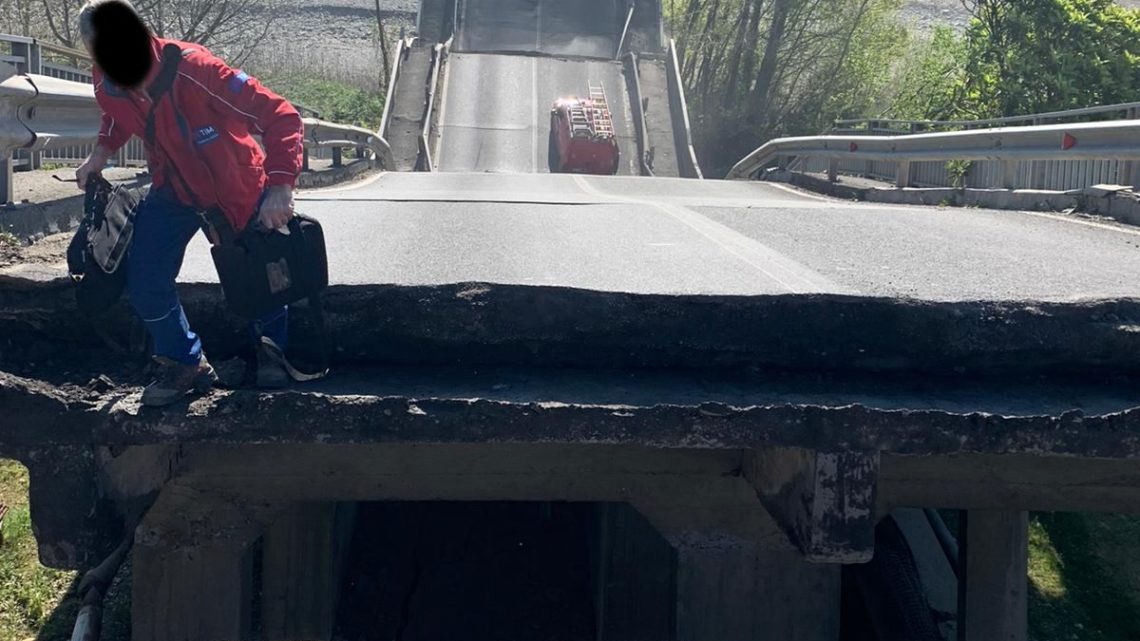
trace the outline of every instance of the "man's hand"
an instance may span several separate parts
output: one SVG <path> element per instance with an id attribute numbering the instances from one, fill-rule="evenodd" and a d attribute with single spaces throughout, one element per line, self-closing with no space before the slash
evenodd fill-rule
<path id="1" fill-rule="evenodd" d="M 92 152 L 82 165 L 76 171 L 76 175 L 78 186 L 80 190 L 86 190 L 87 182 L 91 175 L 99 175 L 105 167 L 111 154 L 101 146 L 96 146 Z"/>
<path id="2" fill-rule="evenodd" d="M 270 187 L 261 205 L 259 213 L 259 221 L 266 230 L 275 230 L 285 226 L 294 215 L 293 188 L 287 185 L 276 185 Z"/>

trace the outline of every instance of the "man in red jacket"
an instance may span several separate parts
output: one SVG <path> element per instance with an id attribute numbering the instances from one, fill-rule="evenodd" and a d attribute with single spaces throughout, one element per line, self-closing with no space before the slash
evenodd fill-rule
<path id="1" fill-rule="evenodd" d="M 89 0 L 78 16 L 81 36 L 94 59 L 95 96 L 104 113 L 97 147 L 76 173 L 81 190 L 90 176 L 103 170 L 109 158 L 134 135 L 144 139 L 152 182 L 151 191 L 138 210 L 127 268 L 127 296 L 151 334 L 161 375 L 143 391 L 142 403 L 156 407 L 173 403 L 192 391 L 205 392 L 218 378 L 202 352 L 200 339 L 190 328 L 174 287 L 187 245 L 202 224 L 201 211 L 217 208 L 237 233 L 252 223 L 268 232 L 286 225 L 293 214 L 293 188 L 302 166 L 303 123 L 295 107 L 243 72 L 233 69 L 202 46 L 154 37 L 127 0 Z M 151 96 L 148 91 L 161 70 L 163 48 L 172 43 L 181 49 L 182 57 L 172 88 L 164 95 Z M 283 307 L 254 323 L 255 335 L 268 337 L 284 350 L 287 337 L 287 310 Z M 281 387 L 289 382 L 284 368 L 259 347 L 257 376 L 260 387 Z M 147 121 L 153 115 L 153 128 L 148 136 Z M 260 135 L 265 151 L 256 142 L 253 135 Z"/>

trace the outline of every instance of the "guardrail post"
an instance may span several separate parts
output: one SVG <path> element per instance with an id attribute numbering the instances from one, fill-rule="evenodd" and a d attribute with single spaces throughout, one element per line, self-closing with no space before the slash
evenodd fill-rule
<path id="1" fill-rule="evenodd" d="M 1117 178 L 1119 183 L 1132 186 L 1134 191 L 1140 191 L 1140 159 L 1124 160 L 1119 166 L 1119 174 Z M 1127 119 L 1132 120 L 1140 119 L 1140 109 L 1134 107 L 1127 110 Z"/>
<path id="2" fill-rule="evenodd" d="M 341 167 L 343 163 L 342 158 L 342 151 L 343 151 L 341 147 L 332 147 L 332 167 Z"/>
<path id="3" fill-rule="evenodd" d="M 1018 166 L 1018 161 L 1014 160 L 1005 160 L 1000 162 L 1001 173 L 1002 177 L 1002 185 L 1004 189 L 1011 190 L 1016 189 L 1016 182 Z"/>
<path id="4" fill-rule="evenodd" d="M 900 161 L 897 163 L 896 184 L 897 188 L 905 188 L 910 186 L 910 177 L 911 163 L 908 161 Z"/>
<path id="5" fill-rule="evenodd" d="M 13 167 L 12 155 L 10 151 L 6 151 L 4 156 L 0 161 L 0 206 L 14 202 Z"/>
<path id="6" fill-rule="evenodd" d="M 17 64 L 17 69 L 23 74 L 42 74 L 42 56 L 41 49 L 38 43 L 34 41 L 28 42 L 11 42 L 12 55 L 22 57 L 24 61 L 22 65 Z M 29 161 L 29 169 L 33 170 L 40 169 L 42 165 L 42 153 L 38 152 L 21 152 L 21 156 L 26 155 Z"/>
<path id="7" fill-rule="evenodd" d="M 828 170 L 827 168 L 829 182 L 836 183 L 838 182 L 838 166 L 839 162 L 837 158 L 832 157 L 828 159 Z"/>
<path id="8" fill-rule="evenodd" d="M 1044 189 L 1046 180 L 1045 172 L 1046 162 L 1042 160 L 1033 160 L 1030 166 L 1030 182 L 1029 187 L 1033 189 Z M 1033 123 L 1034 126 L 1043 124 L 1043 118 L 1034 118 Z"/>

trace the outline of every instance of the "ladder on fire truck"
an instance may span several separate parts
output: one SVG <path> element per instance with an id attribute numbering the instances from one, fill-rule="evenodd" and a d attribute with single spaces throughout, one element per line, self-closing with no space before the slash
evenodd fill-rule
<path id="1" fill-rule="evenodd" d="M 596 137 L 605 138 L 614 138 L 614 131 L 612 118 L 603 84 L 589 83 L 589 89 L 594 133 Z"/>

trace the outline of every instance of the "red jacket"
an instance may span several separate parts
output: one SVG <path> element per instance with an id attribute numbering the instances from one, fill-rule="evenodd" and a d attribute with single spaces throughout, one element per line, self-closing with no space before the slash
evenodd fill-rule
<path id="1" fill-rule="evenodd" d="M 302 167 L 303 123 L 295 107 L 243 72 L 235 70 L 200 45 L 155 38 L 152 48 L 156 60 L 152 78 L 161 66 L 161 50 L 167 43 L 181 47 L 183 56 L 171 93 L 161 100 L 155 119 L 155 148 L 146 147 L 153 187 L 169 186 L 181 202 L 204 210 L 217 205 L 237 230 L 243 229 L 254 213 L 261 194 L 268 185 L 294 185 Z M 150 99 L 117 86 L 94 69 L 95 95 L 104 114 L 98 144 L 115 152 L 133 136 L 143 137 Z M 171 169 L 176 167 L 183 180 L 172 177 Z M 264 152 L 252 135 L 261 135 Z"/>

